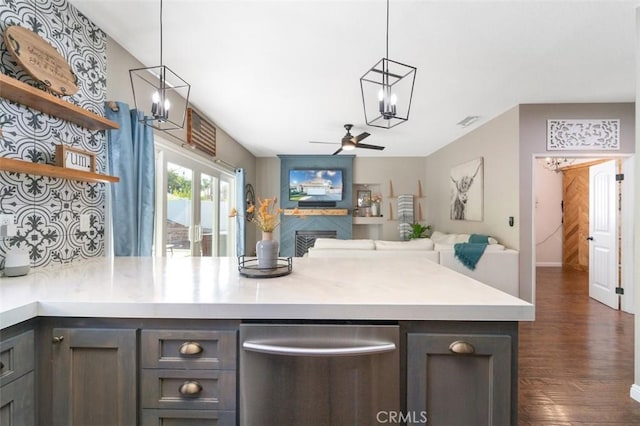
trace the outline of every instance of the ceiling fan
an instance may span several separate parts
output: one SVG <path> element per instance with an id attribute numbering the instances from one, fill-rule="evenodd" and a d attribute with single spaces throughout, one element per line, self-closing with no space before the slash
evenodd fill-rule
<path id="1" fill-rule="evenodd" d="M 341 147 L 331 155 L 335 155 L 339 153 L 344 150 L 351 150 L 355 148 L 359 148 L 380 150 L 384 150 L 385 147 L 381 146 L 360 143 L 360 141 L 371 135 L 365 131 L 359 135 L 354 137 L 350 132 L 353 126 L 352 124 L 345 124 L 344 127 L 347 131 L 347 132 L 340 142 Z M 310 143 L 335 144 L 339 144 L 332 142 L 326 142 L 310 141 Z"/>

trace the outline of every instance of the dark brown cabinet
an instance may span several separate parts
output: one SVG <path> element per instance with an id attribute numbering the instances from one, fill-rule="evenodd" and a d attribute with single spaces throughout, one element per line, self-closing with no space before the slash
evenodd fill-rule
<path id="1" fill-rule="evenodd" d="M 192 425 L 236 425 L 236 352 L 237 339 L 235 330 L 163 330 L 143 329 L 141 333 L 141 400 L 142 424 L 146 426 L 187 424 Z"/>
<path id="2" fill-rule="evenodd" d="M 51 420 L 53 425 L 132 425 L 137 424 L 137 364 L 136 329 L 82 328 L 54 328 L 51 338 L 53 347 L 52 356 L 52 405 L 53 415 Z"/>
<path id="3" fill-rule="evenodd" d="M 34 369 L 35 356 L 34 331 L 27 331 L 12 337 L 9 337 L 0 341 L 0 426 L 28 426 L 35 425 Z"/>
<path id="4" fill-rule="evenodd" d="M 510 335 L 455 334 L 420 333 L 409 333 L 407 337 L 407 412 L 410 416 L 409 424 L 421 424 L 453 426 L 482 425 L 501 426 L 515 423 L 515 415 L 512 419 L 512 391 L 512 343 Z"/>

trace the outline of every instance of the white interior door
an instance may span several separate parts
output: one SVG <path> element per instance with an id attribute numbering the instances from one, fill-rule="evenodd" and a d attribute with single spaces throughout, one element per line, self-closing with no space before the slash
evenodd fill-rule
<path id="1" fill-rule="evenodd" d="M 618 284 L 618 275 L 617 222 L 618 218 L 616 204 L 617 195 L 616 168 L 616 161 L 612 160 L 590 167 L 589 196 L 589 237 L 590 241 L 589 256 L 589 296 L 614 309 L 619 309 L 619 297 L 615 291 Z"/>

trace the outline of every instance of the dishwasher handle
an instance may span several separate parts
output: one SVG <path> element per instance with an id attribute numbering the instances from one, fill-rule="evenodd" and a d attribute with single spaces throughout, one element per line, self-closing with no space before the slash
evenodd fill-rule
<path id="1" fill-rule="evenodd" d="M 376 354 L 388 352 L 396 350 L 396 344 L 392 342 L 387 342 L 371 344 L 369 343 L 359 346 L 337 347 L 306 347 L 286 346 L 274 344 L 245 341 L 242 346 L 244 350 L 255 352 L 279 355 L 298 356 L 351 356 Z"/>

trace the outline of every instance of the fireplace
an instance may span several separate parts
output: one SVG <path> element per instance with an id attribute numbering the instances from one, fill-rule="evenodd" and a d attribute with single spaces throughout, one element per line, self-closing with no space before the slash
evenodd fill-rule
<path id="1" fill-rule="evenodd" d="M 325 230 L 295 230 L 295 257 L 301 257 L 307 253 L 308 249 L 313 246 L 317 238 L 337 238 L 337 231 Z"/>

